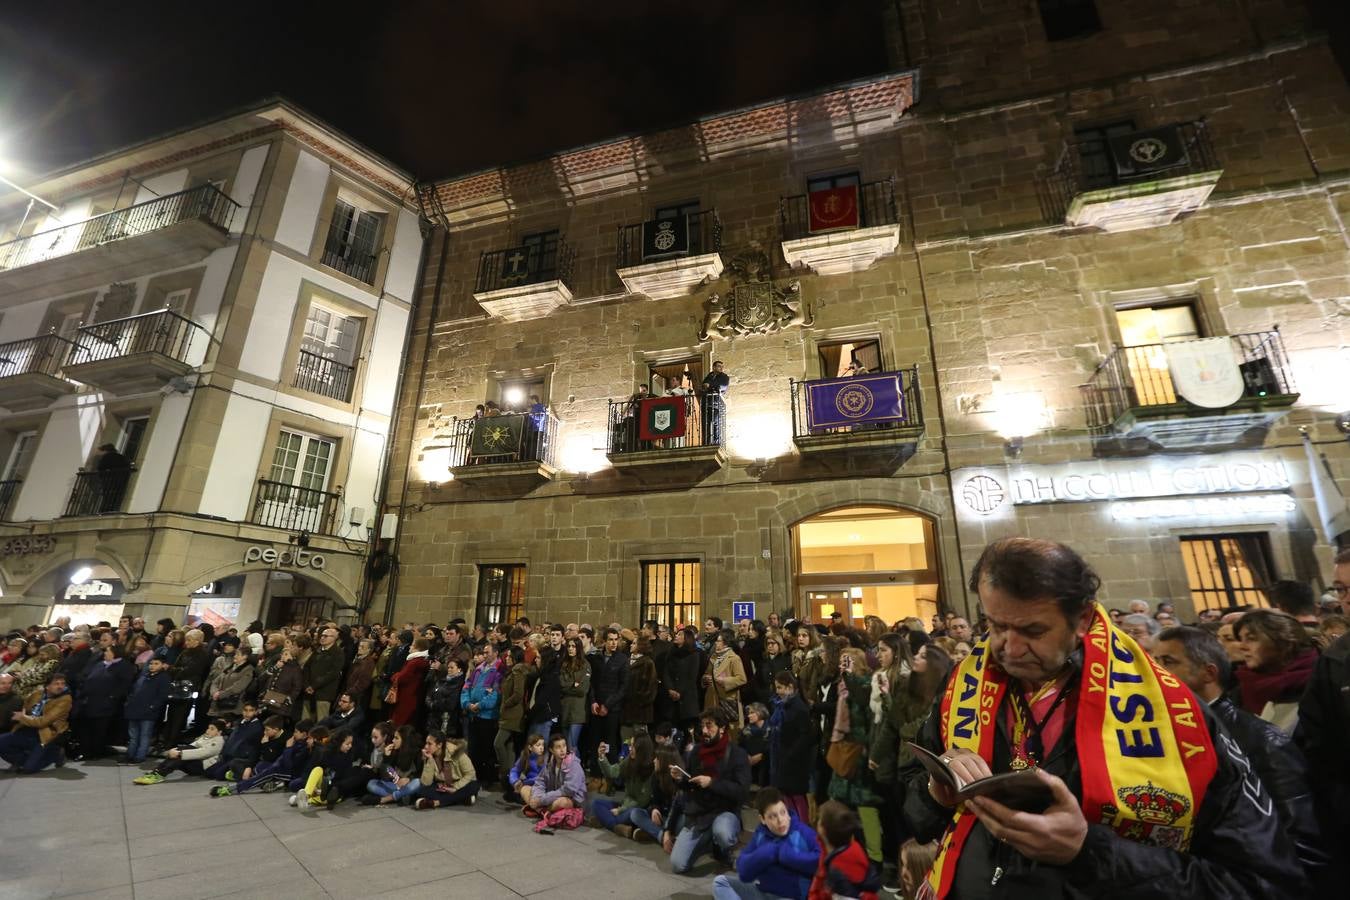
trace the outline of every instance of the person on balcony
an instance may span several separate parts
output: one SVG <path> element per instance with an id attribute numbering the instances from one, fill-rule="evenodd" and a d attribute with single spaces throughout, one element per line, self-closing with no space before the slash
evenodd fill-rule
<path id="1" fill-rule="evenodd" d="M 96 461 L 96 470 L 98 474 L 99 496 L 99 513 L 106 513 L 120 512 L 123 499 L 131 471 L 131 461 L 111 443 L 106 443 L 99 446 Z"/>
<path id="2" fill-rule="evenodd" d="M 703 413 L 705 443 L 720 443 L 723 413 L 723 401 L 729 389 L 730 376 L 725 372 L 724 362 L 719 360 L 713 363 L 712 370 L 702 380 L 701 386 Z"/>

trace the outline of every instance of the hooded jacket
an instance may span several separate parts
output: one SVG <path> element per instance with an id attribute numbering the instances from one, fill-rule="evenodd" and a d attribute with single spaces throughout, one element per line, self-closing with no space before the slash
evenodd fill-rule
<path id="1" fill-rule="evenodd" d="M 790 811 L 790 826 L 787 834 L 781 837 L 774 835 L 766 825 L 761 822 L 736 860 L 737 877 L 742 882 L 755 884 L 764 892 L 778 897 L 797 898 L 806 897 L 820 861 L 821 849 L 814 830 Z"/>
<path id="2" fill-rule="evenodd" d="M 863 900 L 877 900 L 883 882 L 879 872 L 869 859 L 858 841 L 854 838 L 848 845 L 821 856 L 817 870 L 810 886 L 808 900 L 834 900 L 838 898 L 859 898 Z"/>
<path id="3" fill-rule="evenodd" d="M 123 715 L 128 720 L 158 720 L 162 715 L 167 699 L 171 678 L 166 669 L 153 674 L 147 669 L 139 675 L 133 686 L 123 709 Z"/>
<path id="4" fill-rule="evenodd" d="M 570 798 L 578 808 L 584 808 L 587 790 L 584 771 L 575 752 L 570 752 L 559 764 L 550 757 L 546 760 L 535 780 L 533 793 L 531 799 L 532 805 L 546 807 L 558 799 L 564 797 Z"/>

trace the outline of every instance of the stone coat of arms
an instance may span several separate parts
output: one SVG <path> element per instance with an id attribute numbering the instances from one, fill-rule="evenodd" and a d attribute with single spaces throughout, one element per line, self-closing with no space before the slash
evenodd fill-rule
<path id="1" fill-rule="evenodd" d="M 794 326 L 809 326 L 813 320 L 800 295 L 800 282 L 796 280 L 783 284 L 776 283 L 769 276 L 769 260 L 763 252 L 754 251 L 733 257 L 729 267 L 738 280 L 725 297 L 718 293 L 712 293 L 704 303 L 704 321 L 699 333 L 699 340 L 731 339 L 740 336 L 775 333 Z"/>

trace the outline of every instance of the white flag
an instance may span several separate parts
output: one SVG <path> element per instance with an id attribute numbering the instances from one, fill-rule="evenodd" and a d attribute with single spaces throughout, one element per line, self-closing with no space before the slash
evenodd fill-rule
<path id="1" fill-rule="evenodd" d="M 1327 470 L 1324 458 L 1316 451 L 1306 430 L 1303 434 L 1304 449 L 1308 461 L 1310 477 L 1320 525 L 1326 542 L 1334 546 L 1338 535 L 1350 531 L 1350 509 L 1335 482 Z"/>
<path id="2" fill-rule="evenodd" d="M 1164 344 L 1168 366 L 1176 393 L 1195 406 L 1206 408 L 1224 408 L 1232 405 L 1242 397 L 1245 387 L 1244 380 L 1229 337 L 1205 339 Z"/>

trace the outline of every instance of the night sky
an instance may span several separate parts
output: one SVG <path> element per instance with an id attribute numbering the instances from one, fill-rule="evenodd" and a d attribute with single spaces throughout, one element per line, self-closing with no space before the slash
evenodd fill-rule
<path id="1" fill-rule="evenodd" d="M 50 1 L 9 5 L 0 17 L 0 175 L 31 177 L 278 94 L 285 96 L 425 180 L 523 160 L 622 134 L 642 132 L 709 114 L 888 70 L 876 0 L 706 0 L 620 3 L 609 0 L 375 0 L 362 4 L 289 0 L 201 3 L 194 0 L 70 4 Z"/>

